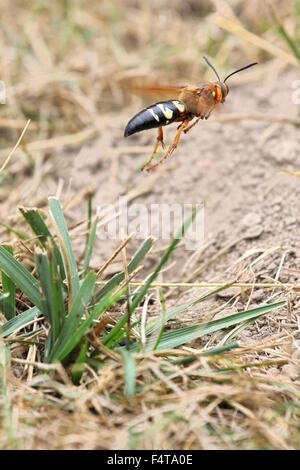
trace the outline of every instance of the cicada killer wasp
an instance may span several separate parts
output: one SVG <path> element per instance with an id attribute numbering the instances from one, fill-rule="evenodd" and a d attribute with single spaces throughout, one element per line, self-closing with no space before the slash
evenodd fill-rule
<path id="1" fill-rule="evenodd" d="M 190 85 L 178 87 L 174 86 L 166 87 L 152 87 L 152 89 L 157 91 L 166 89 L 173 90 L 180 94 L 178 97 L 170 100 L 158 102 L 144 109 L 134 116 L 125 127 L 124 138 L 141 131 L 153 128 L 158 128 L 158 133 L 153 152 L 149 160 L 143 165 L 142 169 L 149 171 L 156 167 L 168 157 L 177 147 L 182 131 L 186 133 L 202 119 L 208 119 L 212 111 L 220 102 L 224 103 L 229 92 L 229 88 L 226 82 L 232 76 L 257 64 L 257 62 L 247 65 L 229 74 L 222 82 L 215 68 L 205 56 L 204 59 L 208 65 L 214 72 L 218 80 L 214 82 L 202 82 L 197 85 Z M 161 158 L 153 164 L 151 164 L 156 154 L 160 143 L 165 149 L 163 138 L 163 127 L 174 122 L 180 122 L 174 139 L 172 145 L 167 148 Z M 195 118 L 194 122 L 190 122 Z"/>

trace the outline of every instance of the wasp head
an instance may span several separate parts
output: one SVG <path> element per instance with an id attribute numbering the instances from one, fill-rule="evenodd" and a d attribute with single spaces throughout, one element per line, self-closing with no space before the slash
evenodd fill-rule
<path id="1" fill-rule="evenodd" d="M 237 73 L 247 69 L 257 64 L 257 62 L 247 65 L 231 73 L 225 78 L 223 82 L 221 80 L 217 71 L 214 67 L 206 57 L 204 57 L 204 59 L 209 66 L 213 70 L 216 75 L 218 79 L 218 80 L 215 84 L 215 101 L 224 103 L 225 99 L 229 92 L 229 88 L 226 82 L 228 78 Z"/>

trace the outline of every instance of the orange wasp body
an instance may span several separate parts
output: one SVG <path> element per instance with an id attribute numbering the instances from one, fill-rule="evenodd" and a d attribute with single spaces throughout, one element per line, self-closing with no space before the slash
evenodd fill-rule
<path id="1" fill-rule="evenodd" d="M 125 137 L 144 130 L 154 128 L 158 128 L 158 134 L 153 152 L 150 158 L 144 165 L 142 169 L 149 171 L 156 167 L 170 155 L 177 147 L 182 131 L 186 133 L 201 119 L 207 119 L 213 110 L 220 102 L 224 103 L 229 90 L 226 80 L 234 74 L 253 66 L 258 63 L 252 63 L 233 72 L 226 77 L 222 83 L 217 72 L 205 56 L 205 61 L 214 71 L 218 79 L 216 82 L 203 82 L 197 85 L 188 85 L 184 87 L 170 87 L 179 93 L 178 99 L 158 102 L 141 111 L 132 118 L 128 123 L 125 129 L 124 135 Z M 174 139 L 172 145 L 167 148 L 164 154 L 158 161 L 151 165 L 160 143 L 164 149 L 163 134 L 163 127 L 174 122 L 181 122 L 178 128 Z M 153 89 L 159 90 L 159 86 Z M 196 118 L 194 122 L 189 122 Z"/>

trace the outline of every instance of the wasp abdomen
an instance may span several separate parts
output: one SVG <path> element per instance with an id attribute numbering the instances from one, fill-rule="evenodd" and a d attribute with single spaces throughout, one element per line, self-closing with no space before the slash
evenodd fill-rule
<path id="1" fill-rule="evenodd" d="M 165 126 L 173 122 L 181 116 L 186 112 L 184 103 L 178 100 L 170 100 L 166 101 L 163 101 L 152 105 L 136 114 L 128 123 L 125 129 L 124 136 L 126 137 L 133 134 L 145 130 Z"/>

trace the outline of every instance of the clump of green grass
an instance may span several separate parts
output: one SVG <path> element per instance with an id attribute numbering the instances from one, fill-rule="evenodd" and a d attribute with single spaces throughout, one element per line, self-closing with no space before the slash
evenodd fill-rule
<path id="1" fill-rule="evenodd" d="M 2 274 L 1 307 L 7 321 L 2 328 L 2 337 L 7 346 L 17 342 L 27 344 L 27 338 L 30 332 L 27 325 L 35 319 L 43 316 L 44 320 L 35 331 L 35 340 L 28 343 L 37 347 L 44 363 L 48 364 L 60 362 L 70 370 L 73 382 L 79 384 L 86 363 L 95 368 L 103 367 L 103 363 L 98 360 L 99 353 L 105 348 L 115 354 L 121 354 L 124 366 L 125 378 L 125 395 L 132 396 L 135 390 L 135 353 L 173 349 L 208 334 L 240 324 L 239 332 L 260 316 L 283 305 L 282 301 L 237 313 L 218 320 L 182 327 L 168 331 L 167 322 L 191 306 L 204 300 L 226 287 L 214 289 L 167 312 L 164 298 L 161 292 L 162 317 L 148 320 L 144 326 L 137 313 L 137 309 L 143 301 L 151 285 L 180 241 L 195 216 L 196 212 L 185 222 L 160 259 L 152 273 L 146 278 L 142 286 L 132 293 L 127 289 L 130 277 L 152 247 L 153 239 L 149 238 L 144 241 L 133 256 L 125 270 L 115 275 L 101 288 L 96 287 L 96 273 L 89 267 L 98 219 L 91 220 L 91 201 L 89 205 L 89 233 L 86 240 L 84 261 L 82 268 L 78 268 L 72 246 L 66 222 L 58 198 L 50 197 L 49 207 L 56 231 L 55 236 L 37 209 L 21 209 L 22 214 L 36 236 L 38 241 L 34 251 L 35 276 L 14 257 L 12 248 L 8 246 L 0 246 L 0 267 Z M 111 327 L 97 327 L 107 312 L 118 305 L 123 312 L 115 325 Z M 31 303 L 28 308 L 22 311 L 19 306 L 21 295 L 27 299 L 26 304 Z M 224 346 L 224 351 L 236 347 L 236 343 L 232 342 Z M 205 353 L 221 352 L 222 348 L 213 348 Z M 16 332 L 24 332 L 16 336 Z"/>

